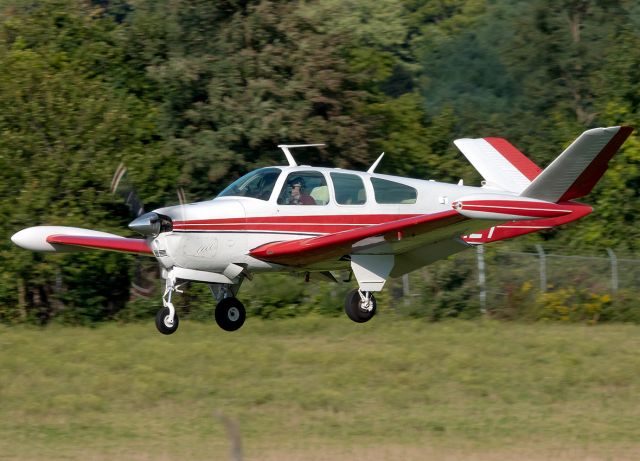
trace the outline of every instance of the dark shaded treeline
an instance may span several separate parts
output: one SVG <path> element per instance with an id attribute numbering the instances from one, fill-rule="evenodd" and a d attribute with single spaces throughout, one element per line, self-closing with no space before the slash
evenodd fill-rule
<path id="1" fill-rule="evenodd" d="M 101 1 L 56 0 L 36 1 L 0 0 L 0 186 L 3 229 L 0 245 L 0 318 L 7 321 L 28 318 L 45 322 L 55 317 L 75 322 L 93 322 L 113 317 L 128 302 L 133 257 L 115 254 L 37 255 L 12 247 L 8 236 L 23 227 L 40 224 L 65 224 L 122 233 L 130 216 L 119 198 L 108 193 L 111 176 L 121 161 L 129 167 L 129 177 L 148 208 L 177 202 L 176 189 L 182 187 L 190 201 L 209 199 L 232 179 L 255 167 L 283 162 L 275 145 L 284 142 L 326 142 L 327 148 L 310 154 L 307 163 L 364 169 L 383 151 L 388 152 L 380 171 L 426 178 L 475 181 L 479 179 L 450 144 L 457 136 L 505 136 L 543 166 L 585 128 L 615 124 L 639 125 L 640 9 L 633 1 L 470 0 L 292 1 L 201 1 L 161 0 Z M 596 244 L 636 251 L 640 152 L 636 139 L 630 139 L 589 201 L 598 213 L 561 233 L 538 236 L 578 248 Z"/>

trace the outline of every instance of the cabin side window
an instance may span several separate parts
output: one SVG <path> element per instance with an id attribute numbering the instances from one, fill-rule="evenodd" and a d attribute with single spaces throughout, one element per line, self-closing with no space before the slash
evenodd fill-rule
<path id="1" fill-rule="evenodd" d="M 332 173 L 330 175 L 333 183 L 336 202 L 343 205 L 360 205 L 366 203 L 366 194 L 363 181 L 360 176 L 352 174 L 342 173 Z"/>
<path id="2" fill-rule="evenodd" d="M 329 194 L 327 184 L 323 175 L 318 172 L 303 171 L 290 173 L 287 178 L 278 199 L 277 203 L 281 205 L 326 205 L 329 201 Z"/>
<path id="3" fill-rule="evenodd" d="M 373 188 L 376 202 L 379 204 L 412 204 L 416 203 L 417 197 L 417 192 L 415 188 L 402 184 L 391 181 L 378 178 L 371 178 Z"/>

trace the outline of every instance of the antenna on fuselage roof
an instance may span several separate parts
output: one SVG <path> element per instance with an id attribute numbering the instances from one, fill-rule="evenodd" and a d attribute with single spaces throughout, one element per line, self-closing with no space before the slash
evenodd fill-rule
<path id="1" fill-rule="evenodd" d="M 325 146 L 325 144 L 299 144 L 293 145 L 282 144 L 280 145 L 276 146 L 282 150 L 289 163 L 289 166 L 298 166 L 293 156 L 289 150 L 290 148 L 311 147 L 318 147 Z"/>
<path id="2" fill-rule="evenodd" d="M 366 172 L 372 174 L 373 173 L 375 169 L 381 161 L 385 153 L 386 152 L 382 152 L 380 156 L 378 158 L 373 164 Z"/>

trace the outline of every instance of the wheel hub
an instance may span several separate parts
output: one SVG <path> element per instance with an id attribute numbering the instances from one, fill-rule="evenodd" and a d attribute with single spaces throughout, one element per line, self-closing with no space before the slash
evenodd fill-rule
<path id="1" fill-rule="evenodd" d="M 358 291 L 359 297 L 360 297 L 360 301 L 359 306 L 362 311 L 369 312 L 373 309 L 373 304 L 371 300 L 371 294 L 370 292 L 366 292 Z"/>
<path id="2" fill-rule="evenodd" d="M 240 316 L 240 314 L 239 309 L 235 307 L 231 307 L 228 311 L 228 319 L 234 322 L 238 320 Z"/>
<path id="3" fill-rule="evenodd" d="M 174 322 L 170 315 L 168 315 L 164 317 L 164 323 L 168 328 L 172 328 L 174 324 Z"/>

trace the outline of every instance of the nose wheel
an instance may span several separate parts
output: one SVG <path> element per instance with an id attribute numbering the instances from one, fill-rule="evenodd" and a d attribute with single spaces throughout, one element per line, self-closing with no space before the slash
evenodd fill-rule
<path id="1" fill-rule="evenodd" d="M 220 328 L 226 331 L 234 331 L 239 329 L 244 324 L 246 317 L 246 311 L 244 306 L 236 297 L 228 297 L 221 300 L 217 305 L 215 309 L 215 318 L 216 322 Z"/>
<path id="2" fill-rule="evenodd" d="M 345 311 L 348 317 L 353 321 L 359 323 L 363 323 L 368 321 L 375 315 L 377 306 L 376 300 L 371 292 L 362 292 L 358 289 L 354 289 L 347 294 L 345 301 Z"/>
<path id="3" fill-rule="evenodd" d="M 173 303 L 171 302 L 172 294 L 175 292 L 183 293 L 180 289 L 181 285 L 177 285 L 175 276 L 170 272 L 166 279 L 165 291 L 162 298 L 163 306 L 157 313 L 155 321 L 156 327 L 160 333 L 167 335 L 173 334 L 178 329 L 179 323 L 179 319 Z"/>
<path id="4" fill-rule="evenodd" d="M 170 309 L 167 307 L 163 307 L 157 312 L 155 321 L 158 331 L 163 334 L 168 335 L 172 334 L 178 329 L 179 323 L 179 319 L 177 313 L 174 312 L 173 316 L 170 315 Z"/>

